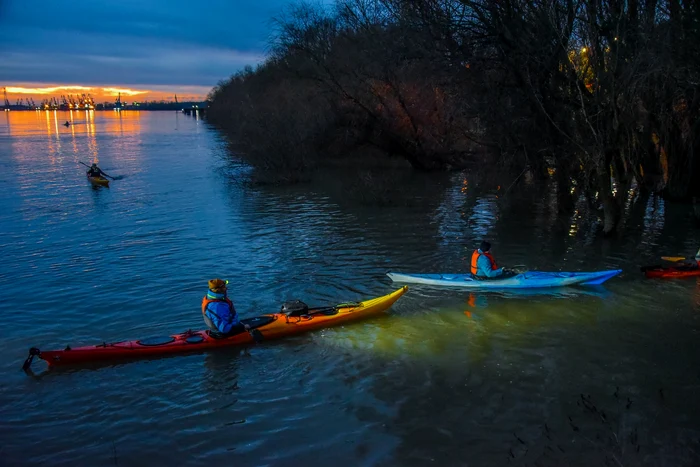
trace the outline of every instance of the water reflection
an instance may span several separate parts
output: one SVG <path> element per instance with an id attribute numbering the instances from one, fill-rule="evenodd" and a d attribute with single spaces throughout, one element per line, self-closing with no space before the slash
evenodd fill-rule
<path id="1" fill-rule="evenodd" d="M 4 254 L 0 272 L 0 303 L 16 303 L 19 296 L 27 312 L 0 314 L 4 378 L 0 390 L 4 429 L 15 434 L 14 442 L 4 447 L 3 458 L 13 465 L 52 463 L 104 465 L 114 439 L 121 464 L 137 464 L 145 452 L 157 452 L 165 462 L 179 463 L 187 455 L 201 463 L 230 462 L 232 448 L 240 464 L 346 463 L 386 465 L 443 464 L 503 465 L 516 434 L 530 444 L 546 421 L 553 430 L 570 412 L 581 392 L 608 396 L 618 385 L 635 399 L 630 419 L 652 420 L 657 408 L 652 399 L 662 383 L 668 388 L 663 425 L 680 440 L 694 435 L 700 415 L 693 376 L 697 369 L 698 283 L 644 281 L 636 269 L 646 256 L 662 254 L 642 241 L 650 231 L 674 254 L 697 240 L 685 217 L 662 202 L 650 212 L 647 198 L 634 200 L 628 235 L 603 241 L 594 233 L 599 217 L 582 198 L 560 216 L 555 181 L 519 184 L 498 199 L 493 192 L 499 184 L 479 185 L 472 175 L 397 173 L 401 188 L 393 204 L 371 206 L 353 201 L 347 189 L 358 181 L 349 171 L 330 172 L 302 187 L 250 187 L 238 182 L 246 170 L 223 162 L 224 144 L 203 122 L 167 113 L 91 112 L 69 129 L 74 146 L 67 143 L 52 113 L 5 116 L 11 127 L 0 139 L 0 174 L 7 174 L 0 184 L 0 243 Z M 249 354 L 225 351 L 108 366 L 96 371 L 73 371 L 33 380 L 16 371 L 30 345 L 51 347 L 128 339 L 201 327 L 201 288 L 214 274 L 230 278 L 237 309 L 245 316 L 275 310 L 288 298 L 302 298 L 311 305 L 370 298 L 394 288 L 385 275 L 386 270 L 442 271 L 466 269 L 465 256 L 479 236 L 489 236 L 506 262 L 544 269 L 577 270 L 621 266 L 626 272 L 603 288 L 476 293 L 415 286 L 384 316 L 251 348 Z M 77 160 L 94 153 L 110 174 L 125 176 L 107 190 L 92 191 Z M 299 433 L 323 433 L 308 443 L 299 443 Z M 51 145 L 62 159 L 46 165 Z M 61 121 L 83 116 L 57 113 Z M 650 457 L 661 449 L 649 442 Z M 42 284 L 27 293 L 27 284 Z"/>
<path id="2" fill-rule="evenodd" d="M 93 110 L 85 110 L 86 122 L 86 127 L 88 138 L 88 147 L 92 162 L 99 164 L 98 147 L 97 140 L 95 134 L 94 113 L 96 112 Z"/>
<path id="3" fill-rule="evenodd" d="M 226 351 L 212 352 L 205 354 L 204 359 L 203 371 L 199 386 L 199 392 L 205 406 L 204 413 L 211 414 L 217 414 L 217 424 L 221 427 L 245 422 L 246 414 L 237 410 L 236 405 L 238 401 L 240 375 L 239 374 L 239 365 L 249 363 L 246 351 L 239 351 L 233 348 L 232 351 Z M 246 383 L 243 379 L 241 383 L 245 388 Z"/>
<path id="4" fill-rule="evenodd" d="M 477 198 L 472 214 L 469 219 L 469 225 L 475 238 L 488 238 L 498 219 L 499 211 L 496 195 L 485 195 Z"/>
<path id="5" fill-rule="evenodd" d="M 661 232 L 664 226 L 665 212 L 665 200 L 657 196 L 650 196 L 647 202 L 645 211 L 643 224 L 644 230 L 644 242 L 647 244 L 654 244 Z"/>
<path id="6" fill-rule="evenodd" d="M 50 145 L 51 139 L 51 128 L 50 115 L 50 111 L 45 111 L 46 123 L 47 134 L 49 142 Z"/>
<path id="7" fill-rule="evenodd" d="M 448 247 L 452 244 L 470 245 L 474 237 L 473 231 L 469 229 L 469 215 L 473 210 L 474 198 L 470 194 L 468 190 L 468 182 L 464 174 L 460 174 L 450 178 L 450 183 L 451 187 L 444 188 L 445 192 L 442 202 L 437 208 L 433 217 L 433 221 L 437 228 L 438 237 L 436 240 L 441 247 Z"/>
<path id="8" fill-rule="evenodd" d="M 57 113 L 54 109 L 53 115 L 56 139 L 58 140 L 60 138 L 59 131 Z"/>

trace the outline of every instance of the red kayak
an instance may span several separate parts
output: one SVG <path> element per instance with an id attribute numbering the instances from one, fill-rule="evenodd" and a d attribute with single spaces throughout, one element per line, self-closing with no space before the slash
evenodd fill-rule
<path id="1" fill-rule="evenodd" d="M 250 334 L 245 332 L 226 337 L 216 337 L 209 331 L 190 331 L 161 338 L 109 343 L 79 347 L 68 347 L 57 350 L 42 351 L 36 348 L 32 348 L 23 368 L 28 369 L 35 355 L 44 360 L 51 366 L 80 364 L 110 360 L 161 357 L 175 354 L 251 344 L 255 341 L 279 339 L 286 336 L 328 327 L 378 315 L 389 309 L 409 288 L 405 286 L 387 295 L 357 303 L 347 303 L 329 307 L 309 309 L 302 314 L 291 318 L 283 313 L 274 313 L 241 320 L 253 330 Z"/>
<path id="2" fill-rule="evenodd" d="M 672 278 L 695 277 L 700 276 L 700 267 L 684 266 L 671 267 L 653 266 L 643 267 L 642 270 L 647 278 Z"/>

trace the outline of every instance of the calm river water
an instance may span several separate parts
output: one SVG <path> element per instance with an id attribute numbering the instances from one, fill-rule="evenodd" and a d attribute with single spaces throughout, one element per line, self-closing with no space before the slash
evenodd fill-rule
<path id="1" fill-rule="evenodd" d="M 625 237 L 607 240 L 595 236 L 595 221 L 583 203 L 570 218 L 558 218 L 553 188 L 523 181 L 508 192 L 511 180 L 472 180 L 468 174 L 404 175 L 402 200 L 378 207 L 356 202 L 343 190 L 355 183 L 351 173 L 325 174 L 314 184 L 287 188 L 252 187 L 244 182 L 247 168 L 232 161 L 220 136 L 203 121 L 173 112 L 7 112 L 0 116 L 0 355 L 0 464 L 13 465 L 365 465 L 600 465 L 613 456 L 623 465 L 698 465 L 700 429 L 700 284 L 695 280 L 645 281 L 638 266 L 658 262 L 661 255 L 693 254 L 700 242 L 685 209 L 653 198 L 634 201 Z M 44 361 L 35 361 L 33 377 L 19 370 L 29 347 L 56 348 L 162 335 L 204 327 L 199 306 L 209 278 L 229 278 L 232 297 L 243 316 L 274 311 L 289 297 L 316 304 L 371 298 L 398 288 L 384 275 L 388 271 L 439 272 L 467 271 L 470 251 L 484 236 L 492 242 L 498 262 L 543 270 L 584 270 L 620 268 L 625 271 L 602 287 L 557 290 L 546 293 L 473 293 L 415 286 L 384 317 L 241 349 L 91 368 L 46 372 Z M 80 162 L 95 162 L 116 179 L 109 188 L 91 188 Z M 581 394 L 591 397 L 598 413 L 582 409 Z"/>

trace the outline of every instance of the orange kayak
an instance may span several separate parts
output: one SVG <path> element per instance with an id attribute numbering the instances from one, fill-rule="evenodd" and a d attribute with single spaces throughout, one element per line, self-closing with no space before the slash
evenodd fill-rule
<path id="1" fill-rule="evenodd" d="M 30 355 L 25 363 L 25 369 L 29 368 L 33 357 L 36 356 L 46 361 L 50 367 L 55 366 L 81 364 L 111 360 L 159 357 L 197 351 L 252 344 L 254 340 L 251 334 L 244 332 L 226 337 L 215 337 L 208 330 L 190 331 L 161 338 L 119 342 L 72 348 L 69 346 L 62 350 L 42 351 L 36 348 L 30 349 Z M 292 335 L 355 321 L 380 314 L 387 310 L 407 291 L 408 287 L 404 286 L 390 294 L 358 303 L 343 304 L 321 308 L 310 308 L 304 315 L 291 317 L 281 313 L 274 313 L 241 320 L 245 324 L 258 331 L 264 340 L 273 340 Z"/>
<path id="2" fill-rule="evenodd" d="M 108 186 L 109 184 L 109 180 L 101 176 L 95 177 L 88 176 L 88 180 L 94 185 L 103 186 Z"/>

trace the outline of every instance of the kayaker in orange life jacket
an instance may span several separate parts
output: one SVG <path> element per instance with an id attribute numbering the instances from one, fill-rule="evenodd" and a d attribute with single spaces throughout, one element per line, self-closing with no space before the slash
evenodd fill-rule
<path id="1" fill-rule="evenodd" d="M 472 275 L 482 278 L 495 278 L 501 276 L 504 272 L 503 268 L 499 268 L 490 252 L 491 248 L 491 244 L 483 240 L 479 248 L 473 252 L 471 259 L 471 267 L 470 271 Z"/>
<path id="2" fill-rule="evenodd" d="M 239 333 L 249 329 L 249 325 L 241 324 L 232 301 L 227 297 L 227 286 L 228 282 L 218 278 L 213 279 L 208 282 L 209 289 L 206 296 L 203 297 L 202 304 L 202 311 L 205 322 L 211 331 L 223 335 L 230 335 Z"/>

